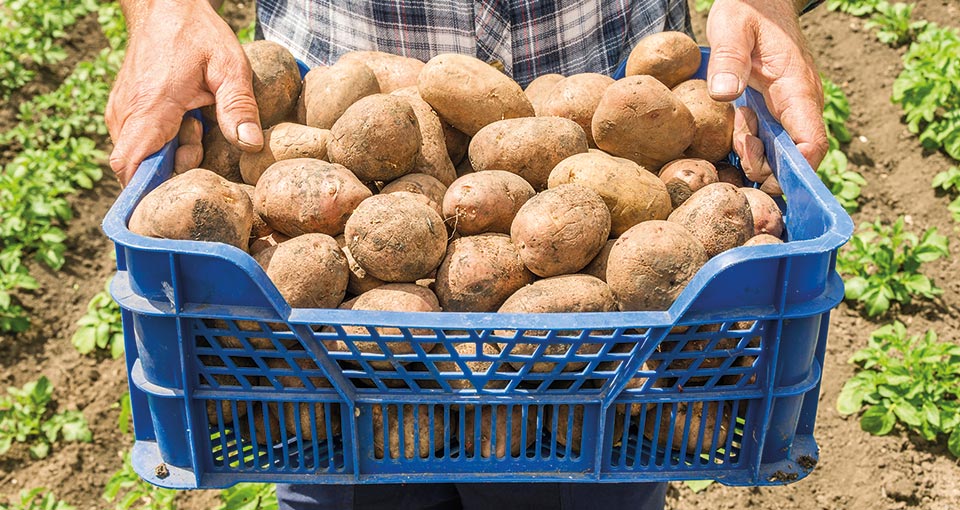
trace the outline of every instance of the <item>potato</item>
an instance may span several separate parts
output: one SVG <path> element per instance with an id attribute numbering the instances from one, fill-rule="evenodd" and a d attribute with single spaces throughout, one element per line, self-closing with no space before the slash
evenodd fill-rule
<path id="1" fill-rule="evenodd" d="M 648 410 L 643 434 L 651 440 L 658 428 L 657 442 L 660 447 L 668 447 L 672 450 L 679 450 L 682 446 L 684 437 L 688 437 L 685 453 L 696 454 L 697 438 L 703 430 L 702 452 L 706 453 L 726 446 L 731 424 L 732 403 L 725 402 L 681 402 L 675 405 L 669 404 L 662 404 L 659 424 L 657 420 L 657 408 L 653 407 Z M 668 445 L 671 430 L 670 421 L 674 417 L 672 443 Z M 688 412 L 691 416 L 688 430 L 686 426 Z M 713 442 L 716 434 L 717 440 Z"/>
<path id="2" fill-rule="evenodd" d="M 695 126 L 693 116 L 683 103 L 664 85 L 650 76 L 627 76 L 607 87 L 598 105 L 592 121 L 592 130 L 597 146 L 608 153 L 632 160 L 652 171 L 657 171 L 664 163 L 680 158 L 693 140 Z"/>
<path id="3" fill-rule="evenodd" d="M 202 169 L 191 169 L 162 183 L 144 197 L 131 215 L 128 227 L 131 232 L 144 236 L 167 239 L 220 242 L 232 245 L 247 251 L 254 217 L 254 210 L 248 197 L 241 187 L 208 170 Z"/>
<path id="4" fill-rule="evenodd" d="M 257 253 L 255 259 L 264 269 L 267 275 L 290 305 L 295 308 L 335 308 L 343 300 L 347 286 L 349 269 L 346 258 L 333 238 L 324 234 L 305 234 L 284 242 L 274 247 L 267 248 Z"/>
<path id="5" fill-rule="evenodd" d="M 693 76 L 699 68 L 702 59 L 700 50 L 695 41 L 685 33 L 672 31 L 666 31 L 648 35 L 641 39 L 633 49 L 627 59 L 626 76 L 641 75 L 651 75 L 666 86 L 671 88 Z"/>
<path id="6" fill-rule="evenodd" d="M 706 251 L 699 240 L 679 224 L 655 220 L 638 224 L 622 235 L 613 246 L 607 264 L 606 276 L 608 284 L 616 296 L 622 311 L 667 310 L 699 269 L 708 259 Z"/>
<path id="7" fill-rule="evenodd" d="M 328 431 L 326 425 L 326 403 L 285 402 L 282 404 L 284 416 L 283 420 L 288 439 L 296 437 L 298 423 L 301 431 L 300 438 L 305 441 L 322 441 L 328 438 Z M 284 388 L 308 388 L 300 377 L 289 375 L 276 375 L 276 380 Z M 340 434 L 341 428 L 340 409 L 338 403 L 331 403 L 330 407 L 331 413 L 330 419 L 331 431 L 334 436 Z M 275 370 L 292 370 L 285 360 L 277 358 L 263 358 L 268 368 Z M 297 358 L 295 362 L 302 370 L 318 371 L 319 369 L 313 359 Z M 308 377 L 309 381 L 314 387 L 324 389 L 332 389 L 332 385 L 325 378 L 317 377 Z M 276 403 L 270 403 L 271 412 L 276 412 Z M 313 409 L 314 424 L 311 426 L 311 405 Z M 314 436 L 314 426 L 317 432 Z"/>
<path id="8" fill-rule="evenodd" d="M 577 272 L 584 267 L 597 255 L 609 236 L 610 231 L 611 215 L 601 196 L 595 190 L 576 184 L 565 184 L 547 190 L 528 200 L 517 213 L 510 230 L 511 239 L 517 247 L 524 264 L 536 275 L 546 277 Z"/>
<path id="9" fill-rule="evenodd" d="M 469 374 L 487 374 L 494 362 L 477 360 L 478 356 L 476 343 L 471 341 L 462 341 L 454 344 L 454 349 L 467 369 Z M 433 363 L 440 372 L 447 372 L 464 373 L 460 365 L 455 361 L 437 361 Z M 474 385 L 469 380 L 465 379 L 447 379 L 447 383 L 454 389 L 474 389 Z M 482 354 L 491 357 L 499 356 L 499 346 L 495 343 L 483 343 L 481 347 Z M 490 380 L 485 387 L 476 388 L 477 390 L 486 389 L 502 388 L 506 387 L 509 381 L 503 380 Z M 449 355 L 448 350 L 442 343 L 438 343 L 431 352 L 432 355 Z"/>
<path id="10" fill-rule="evenodd" d="M 555 116 L 562 117 L 572 120 L 581 126 L 587 136 L 588 144 L 592 147 L 597 147 L 592 132 L 592 119 L 602 96 L 607 87 L 616 81 L 608 76 L 596 73 L 581 73 L 565 78 L 554 86 L 542 102 L 538 116 Z"/>
<path id="11" fill-rule="evenodd" d="M 431 175 L 420 173 L 408 174 L 392 181 L 381 189 L 381 194 L 385 194 L 401 192 L 408 192 L 420 195 L 426 198 L 428 204 L 442 216 L 442 204 L 447 188 L 444 184 Z"/>
<path id="12" fill-rule="evenodd" d="M 474 173 L 475 171 L 470 163 L 469 158 L 464 157 L 460 163 L 456 166 L 456 170 L 458 178 L 463 176 L 467 174 Z"/>
<path id="13" fill-rule="evenodd" d="M 404 440 L 403 451 L 400 451 L 400 433 L 401 427 L 399 423 L 397 405 L 378 404 L 372 406 L 374 453 L 375 458 L 380 459 L 386 458 L 395 459 L 404 458 L 409 459 L 430 457 L 434 450 L 442 449 L 444 445 L 444 428 L 449 427 L 451 431 L 455 429 L 455 413 L 449 413 L 451 423 L 445 423 L 443 407 L 438 405 L 433 406 L 433 421 L 432 428 L 430 418 L 431 406 L 420 404 L 415 409 L 413 404 L 402 404 L 402 427 Z M 388 444 L 389 449 L 385 451 L 384 438 L 384 428 L 387 428 Z M 388 407 L 385 414 L 383 409 L 384 406 Z"/>
<path id="14" fill-rule="evenodd" d="M 465 161 L 469 162 L 466 157 L 470 141 L 470 137 L 457 129 L 441 118 L 441 123 L 444 134 L 444 140 L 448 155 L 452 163 L 457 166 Z"/>
<path id="15" fill-rule="evenodd" d="M 358 206 L 346 224 L 345 233 L 347 244 L 356 261 L 366 272 L 379 279 L 390 282 L 413 282 L 430 274 L 442 262 L 446 248 L 447 232 L 442 219 L 434 210 L 424 203 L 405 199 L 392 194 L 370 196 Z"/>
<path id="16" fill-rule="evenodd" d="M 302 84 L 299 68 L 293 55 L 285 48 L 277 43 L 265 40 L 259 40 L 243 44 L 243 48 L 253 72 L 253 91 L 258 107 L 261 126 L 267 128 L 294 116 L 297 99 L 301 92 Z"/>
<path id="17" fill-rule="evenodd" d="M 425 102 L 421 99 L 416 87 L 408 87 L 395 91 L 391 94 L 406 99 L 413 109 L 416 116 L 421 134 L 421 147 L 420 152 L 414 164 L 412 172 L 427 174 L 437 179 L 445 186 L 449 186 L 456 178 L 456 171 L 448 153 L 445 141 L 445 133 L 441 122 L 435 111 Z"/>
<path id="18" fill-rule="evenodd" d="M 254 197 L 254 204 L 257 211 L 271 227 L 291 237 L 307 233 L 322 233 L 333 236 L 343 232 L 345 223 L 352 212 L 363 200 L 372 195 L 369 189 L 360 182 L 353 173 L 340 165 L 313 159 L 297 158 L 277 162 L 270 166 L 258 181 Z"/>
<path id="19" fill-rule="evenodd" d="M 701 159 L 677 159 L 663 166 L 660 171 L 660 179 L 666 185 L 673 208 L 679 207 L 684 202 L 695 192 L 707 185 L 718 182 L 716 168 L 708 161 Z"/>
<path id="20" fill-rule="evenodd" d="M 332 135 L 329 130 L 323 130 L 302 125 L 285 122 L 263 131 L 264 145 L 261 151 L 254 153 L 243 152 L 239 159 L 239 168 L 244 183 L 255 185 L 264 171 L 271 165 L 277 161 L 299 158 L 326 159 L 327 147 Z"/>
<path id="21" fill-rule="evenodd" d="M 332 139 L 328 146 L 329 161 L 347 166 L 361 181 L 389 181 L 411 172 L 420 153 L 421 143 L 421 134 L 416 115 L 406 99 L 384 94 L 376 94 L 361 99 L 349 107 L 331 129 Z"/>
<path id="22" fill-rule="evenodd" d="M 375 74 L 381 93 L 388 93 L 401 88 L 417 85 L 417 78 L 424 65 L 422 61 L 412 58 L 376 51 L 353 51 L 345 54 L 339 58 L 338 62 L 358 62 L 367 66 Z"/>
<path id="23" fill-rule="evenodd" d="M 272 233 L 265 236 L 259 237 L 252 239 L 249 245 L 249 252 L 251 255 L 255 255 L 264 249 L 277 245 L 292 238 L 271 229 Z"/>
<path id="24" fill-rule="evenodd" d="M 542 103 L 549 95 L 555 85 L 559 82 L 564 79 L 563 75 L 552 73 L 542 75 L 530 82 L 524 90 L 525 94 L 533 107 L 536 116 L 540 116 L 541 112 L 540 107 Z"/>
<path id="25" fill-rule="evenodd" d="M 483 233 L 508 233 L 518 210 L 536 194 L 532 186 L 523 178 L 513 173 L 497 170 L 490 170 L 479 172 L 469 173 L 457 179 L 447 190 L 444 196 L 442 206 L 442 215 L 453 230 L 461 235 L 475 235 Z"/>
<path id="26" fill-rule="evenodd" d="M 271 235 L 275 232 L 255 210 L 253 216 L 253 221 L 250 235 L 250 239 L 266 237 Z M 252 205 L 255 191 L 255 187 L 247 184 L 236 184 L 246 194 Z"/>
<path id="27" fill-rule="evenodd" d="M 434 293 L 430 289 L 414 284 L 386 284 L 361 294 L 352 305 L 352 310 L 366 310 L 412 312 L 440 312 L 441 308 Z M 410 341 L 395 341 L 384 343 L 392 354 L 409 354 L 417 352 Z M 362 352 L 379 354 L 383 352 L 376 341 L 357 340 L 354 345 Z M 346 335 L 369 336 L 368 328 L 361 326 L 343 326 Z M 403 333 L 397 328 L 377 327 L 376 331 L 379 336 L 399 336 Z M 324 342 L 330 351 L 350 351 L 341 340 Z M 379 370 L 393 370 L 393 364 L 389 361 L 368 361 L 371 366 Z M 432 329 L 412 329 L 411 335 L 435 335 Z M 419 344 L 426 353 L 434 348 L 435 342 L 424 342 Z"/>
<path id="28" fill-rule="evenodd" d="M 722 182 L 732 184 L 738 188 L 745 186 L 744 176 L 742 171 L 738 168 L 726 162 L 719 162 L 715 165 L 718 177 L 718 182 Z"/>
<path id="29" fill-rule="evenodd" d="M 505 170 L 519 175 L 528 181 L 534 189 L 539 190 L 546 188 L 548 176 L 553 168 L 564 159 L 575 154 L 586 153 L 589 147 L 584 131 L 574 121 L 557 117 L 540 117 L 536 118 L 508 119 L 491 123 L 476 133 L 470 143 L 469 156 L 472 166 L 476 171 L 493 170 Z"/>
<path id="30" fill-rule="evenodd" d="M 238 183 L 243 182 L 239 166 L 239 162 L 242 152 L 239 148 L 229 143 L 223 135 L 218 126 L 214 125 L 202 137 L 203 156 L 200 167 L 219 175 L 232 182 Z"/>
<path id="31" fill-rule="evenodd" d="M 785 227 L 782 213 L 778 205 L 770 195 L 758 189 L 750 187 L 742 187 L 738 189 L 746 198 L 750 208 L 754 223 L 754 236 L 762 234 L 769 234 L 778 239 L 782 234 Z"/>
<path id="32" fill-rule="evenodd" d="M 577 184 L 590 188 L 599 194 L 610 211 L 611 221 L 610 235 L 617 237 L 636 224 L 645 221 L 657 219 L 666 219 L 672 210 L 670 198 L 667 188 L 656 176 L 630 160 L 612 157 L 602 153 L 585 153 L 572 156 L 562 161 L 551 171 L 547 184 L 551 188 L 566 184 Z"/>
<path id="33" fill-rule="evenodd" d="M 479 440 L 480 444 L 479 457 L 484 458 L 494 458 L 517 457 L 537 440 L 537 413 L 535 407 L 529 405 L 526 421 L 526 434 L 524 435 L 524 427 L 523 408 L 519 405 L 512 406 L 511 412 L 506 405 L 482 405 L 480 413 Z M 476 405 L 466 405 L 465 410 L 464 437 L 461 438 L 467 458 L 476 457 Z M 510 414 L 510 449 L 508 454 L 507 447 L 507 414 Z M 497 418 L 492 417 L 495 411 Z"/>
<path id="34" fill-rule="evenodd" d="M 708 185 L 694 193 L 689 199 L 669 216 L 668 221 L 680 224 L 701 241 L 709 258 L 729 249 L 741 245 L 753 236 L 754 222 L 749 203 L 746 198 L 735 186 L 725 183 L 715 183 Z"/>
<path id="35" fill-rule="evenodd" d="M 474 57 L 456 54 L 443 54 L 433 57 L 423 68 L 417 81 L 421 97 L 455 128 L 470 136 L 475 135 L 481 128 L 498 120 L 534 116 L 534 110 L 521 87 L 507 76 L 493 67 Z"/>
<path id="36" fill-rule="evenodd" d="M 556 441 L 558 450 L 565 448 L 568 443 L 568 434 L 570 441 L 569 447 L 572 452 L 580 452 L 582 445 L 583 415 L 584 409 L 583 405 L 570 405 L 562 404 L 555 407 L 550 405 L 547 409 L 546 417 L 547 423 L 546 428 L 550 431 Z M 613 424 L 613 438 L 622 438 L 623 426 L 621 419 L 616 419 Z M 574 407 L 573 413 L 572 428 L 570 421 L 570 407 Z"/>
<path id="37" fill-rule="evenodd" d="M 437 272 L 435 291 L 443 309 L 447 311 L 464 312 L 495 312 L 508 297 L 524 286 L 534 282 L 534 276 L 524 265 L 515 246 L 511 242 L 510 237 L 504 234 L 484 234 L 459 238 L 450 243 L 446 255 Z"/>
<path id="38" fill-rule="evenodd" d="M 585 274 L 593 276 L 605 282 L 606 282 L 606 271 L 610 252 L 617 239 L 609 239 L 604 245 L 600 251 L 588 265 L 580 271 L 581 274 Z"/>
<path id="39" fill-rule="evenodd" d="M 607 312 L 616 311 L 617 307 L 613 293 L 608 285 L 598 279 L 588 275 L 577 274 L 558 276 L 537 281 L 520 289 L 506 300 L 497 313 L 554 313 Z M 572 346 L 568 343 L 559 343 L 563 337 L 578 337 L 581 331 L 558 331 L 556 338 L 543 352 L 547 355 L 565 355 Z M 537 344 L 521 342 L 512 345 L 502 340 L 499 344 L 501 352 L 509 348 L 511 355 L 531 355 L 538 348 Z M 555 362 L 549 361 L 539 361 L 533 363 L 532 372 L 548 372 L 553 370 Z M 577 350 L 580 354 L 591 354 L 600 351 L 601 344 L 581 344 Z M 569 362 L 564 366 L 563 371 L 573 371 L 580 370 L 588 364 L 584 362 Z M 541 337 L 546 335 L 547 331 L 533 331 L 525 331 L 526 336 Z M 497 331 L 495 335 L 501 337 L 514 337 L 515 331 Z M 510 362 L 513 367 L 520 371 L 523 367 L 524 361 Z"/>
<path id="40" fill-rule="evenodd" d="M 349 272 L 348 277 L 347 292 L 356 295 L 360 295 L 368 291 L 386 284 L 387 283 L 368 274 L 355 260 L 346 245 L 345 237 L 341 234 L 335 238 L 346 258 L 348 264 Z"/>
<path id="41" fill-rule="evenodd" d="M 745 242 L 743 246 L 753 246 L 767 244 L 783 244 L 783 241 L 779 238 L 769 234 L 759 234 L 753 237 L 752 237 Z"/>
<path id="42" fill-rule="evenodd" d="M 732 149 L 732 140 L 734 124 L 734 107 L 732 103 L 715 101 L 710 97 L 706 82 L 702 80 L 690 80 L 677 85 L 672 92 L 681 100 L 691 113 L 694 119 L 695 131 L 693 141 L 685 152 L 687 157 L 704 159 L 711 162 L 720 160 L 726 157 Z"/>
<path id="43" fill-rule="evenodd" d="M 329 67 L 322 66 L 311 69 L 304 78 L 302 103 L 304 120 L 308 126 L 324 129 L 331 129 L 335 123 L 351 105 L 364 97 L 380 93 L 379 85 L 375 74 L 364 64 L 357 62 L 342 62 Z"/>

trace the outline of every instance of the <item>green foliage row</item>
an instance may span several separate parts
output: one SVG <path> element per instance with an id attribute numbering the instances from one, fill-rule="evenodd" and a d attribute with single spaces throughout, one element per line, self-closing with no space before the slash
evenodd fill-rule
<path id="1" fill-rule="evenodd" d="M 860 419 L 861 429 L 876 435 L 890 434 L 897 422 L 921 435 L 928 441 L 935 441 L 941 437 L 946 437 L 948 449 L 954 456 L 960 457 L 960 345 L 949 342 L 939 342 L 936 333 L 930 329 L 923 335 L 908 336 L 905 326 L 898 321 L 872 332 L 866 348 L 859 351 L 850 358 L 850 362 L 858 364 L 862 369 L 844 384 L 837 402 L 837 410 L 844 415 L 854 414 L 866 407 Z"/>
<path id="2" fill-rule="evenodd" d="M 0 222 L 0 332 L 23 331 L 30 325 L 22 307 L 12 296 L 16 291 L 37 288 L 22 259 L 30 255 L 54 270 L 63 266 L 66 248 L 64 226 L 71 220 L 73 212 L 67 198 L 81 189 L 91 189 L 102 177 L 101 165 L 107 156 L 97 147 L 94 137 L 106 134 L 102 113 L 106 104 L 112 79 L 120 67 L 125 36 L 122 16 L 118 5 L 111 3 L 100 6 L 98 18 L 104 33 L 111 45 L 90 62 L 81 62 L 56 90 L 20 104 L 17 127 L 0 135 L 0 144 L 18 144 L 21 150 L 4 166 L 0 176 L 0 209 L 4 212 Z"/>
<path id="3" fill-rule="evenodd" d="M 841 149 L 841 145 L 848 143 L 852 138 L 846 127 L 846 122 L 850 115 L 849 103 L 841 88 L 824 76 L 821 77 L 825 98 L 823 116 L 827 130 L 829 149 L 817 170 L 818 175 L 844 208 L 849 212 L 853 212 L 858 209 L 862 186 L 866 185 L 866 181 L 861 174 L 848 168 L 848 160 L 845 154 Z"/>
<path id="4" fill-rule="evenodd" d="M 36 66 L 54 64 L 67 58 L 67 52 L 56 42 L 64 37 L 68 28 L 76 23 L 78 19 L 98 10 L 98 2 L 94 0 L 65 1 L 61 0 L 7 0 L 0 3 L 0 97 L 7 99 L 11 93 L 32 80 L 36 74 Z"/>
<path id="5" fill-rule="evenodd" d="M 30 490 L 21 490 L 19 500 L 15 500 L 9 504 L 0 503 L 0 510 L 75 510 L 75 508 L 65 502 L 57 500 L 54 494 L 41 487 Z"/>
<path id="6" fill-rule="evenodd" d="M 30 443 L 29 452 L 35 458 L 43 458 L 48 455 L 51 447 L 57 440 L 91 442 L 91 434 L 83 415 L 78 411 L 68 411 L 52 414 L 49 409 L 52 400 L 53 388 L 46 376 L 41 376 L 37 381 L 29 382 L 21 388 L 11 387 L 7 389 L 8 395 L 0 399 L 0 455 L 6 454 L 14 442 Z"/>

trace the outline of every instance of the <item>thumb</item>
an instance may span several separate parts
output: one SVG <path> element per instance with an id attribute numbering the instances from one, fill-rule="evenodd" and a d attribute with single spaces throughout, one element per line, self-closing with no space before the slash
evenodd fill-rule
<path id="1" fill-rule="evenodd" d="M 256 152 L 261 150 L 263 145 L 263 136 L 260 124 L 259 111 L 253 92 L 251 67 L 241 49 L 238 57 L 222 59 L 218 62 L 211 62 L 208 71 L 208 86 L 215 96 L 217 118 L 221 131 L 228 142 L 247 152 Z"/>
<path id="2" fill-rule="evenodd" d="M 755 31 L 742 20 L 730 13 L 728 8 L 724 8 L 729 2 L 717 3 L 710 13 L 707 30 L 707 36 L 711 48 L 707 74 L 708 91 L 715 101 L 732 101 L 743 93 L 750 78 L 751 66 L 751 58 L 756 42 Z M 739 30 L 731 27 L 744 27 Z"/>

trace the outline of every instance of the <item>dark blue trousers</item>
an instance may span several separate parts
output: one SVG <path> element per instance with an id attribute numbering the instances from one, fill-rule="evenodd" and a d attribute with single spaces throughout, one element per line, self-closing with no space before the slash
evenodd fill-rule
<path id="1" fill-rule="evenodd" d="M 581 483 L 542 483 L 536 484 L 486 483 L 458 484 L 353 485 L 276 485 L 280 510 L 589 510 L 599 509 L 622 510 L 664 510 L 667 483 L 615 483 L 603 484 Z"/>

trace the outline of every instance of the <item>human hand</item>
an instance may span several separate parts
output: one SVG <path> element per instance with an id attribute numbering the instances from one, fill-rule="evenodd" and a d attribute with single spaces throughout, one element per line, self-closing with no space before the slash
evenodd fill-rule
<path id="1" fill-rule="evenodd" d="M 252 88 L 252 71 L 242 48 L 231 30 L 206 0 L 179 1 L 163 0 L 148 3 L 135 0 L 123 2 L 128 22 L 129 40 L 125 58 L 109 98 L 105 118 L 114 146 L 109 162 L 121 184 L 127 184 L 141 162 L 175 136 L 180 135 L 181 145 L 176 154 L 177 168 L 198 166 L 202 158 L 200 123 L 194 119 L 182 119 L 189 110 L 216 103 L 217 118 L 222 132 L 229 142 L 246 151 L 257 151 L 262 148 L 263 140 L 258 111 Z"/>
<path id="2" fill-rule="evenodd" d="M 820 78 L 801 31 L 795 2 L 791 0 L 717 0 L 710 11 L 707 22 L 707 37 L 712 48 L 708 69 L 708 83 L 711 96 L 717 101 L 730 101 L 741 95 L 747 86 L 760 91 L 770 112 L 784 127 L 796 143 L 799 150 L 813 168 L 817 168 L 827 151 L 828 145 L 822 114 L 824 100 Z M 770 168 L 763 153 L 763 146 L 757 135 L 757 115 L 746 107 L 737 110 L 734 134 L 734 148 L 740 156 L 745 173 L 752 180 L 760 183 L 771 193 L 779 193 L 779 186 L 771 176 Z"/>

